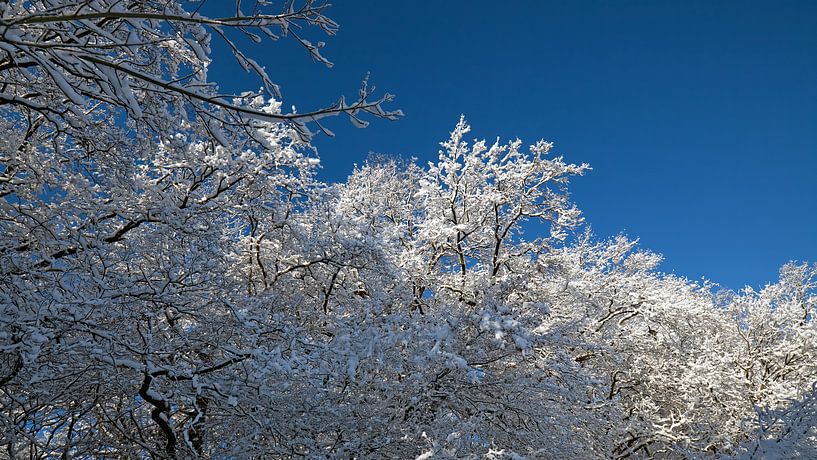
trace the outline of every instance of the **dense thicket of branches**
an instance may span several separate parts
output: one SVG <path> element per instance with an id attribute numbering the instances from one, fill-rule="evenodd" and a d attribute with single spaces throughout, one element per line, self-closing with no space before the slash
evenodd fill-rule
<path id="1" fill-rule="evenodd" d="M 551 153 L 552 145 L 471 141 L 466 121 L 460 119 L 434 162 L 424 167 L 400 159 L 373 158 L 340 184 L 322 184 L 313 179 L 316 163 L 306 123 L 336 113 L 394 118 L 363 87 L 358 101 L 303 115 L 284 114 L 265 71 L 230 42 L 230 31 L 274 38 L 307 24 L 334 31 L 322 5 L 308 2 L 272 13 L 238 3 L 232 17 L 212 18 L 199 14 L 196 1 L 42 1 L 0 3 L 0 274 L 0 454 L 13 458 L 291 458 L 626 458 L 817 457 L 817 267 L 792 263 L 781 268 L 779 281 L 758 291 L 725 292 L 655 271 L 661 258 L 623 237 L 601 242 L 591 237 L 566 191 L 569 179 L 588 170 Z M 228 41 L 240 63 L 259 73 L 270 93 L 227 97 L 206 79 L 211 34 Z M 318 57 L 319 47 L 296 35 L 294 39 Z"/>

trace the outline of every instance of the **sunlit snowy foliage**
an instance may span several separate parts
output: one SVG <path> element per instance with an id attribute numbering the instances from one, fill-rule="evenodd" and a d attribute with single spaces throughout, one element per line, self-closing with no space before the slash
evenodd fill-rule
<path id="1" fill-rule="evenodd" d="M 341 184 L 323 184 L 314 179 L 318 160 L 308 136 L 320 117 L 343 112 L 362 125 L 361 115 L 396 118 L 364 86 L 357 101 L 303 114 L 284 113 L 274 85 L 262 67 L 234 45 L 233 32 L 257 40 L 291 36 L 321 62 L 320 47 L 296 35 L 298 27 L 312 25 L 332 33 L 336 26 L 317 2 L 289 3 L 272 14 L 239 2 L 229 18 L 200 15 L 198 1 L 22 0 L 0 3 L 0 384 L 0 455 L 12 458 L 685 458 L 815 458 L 817 449 L 817 266 L 789 263 L 780 270 L 780 280 L 759 291 L 728 292 L 656 271 L 662 258 L 623 236 L 603 241 L 593 237 L 569 196 L 568 181 L 590 170 L 554 154 L 551 143 L 474 139 L 464 118 L 457 122 L 434 162 L 424 165 L 398 158 L 372 157 Z M 222 95 L 206 77 L 211 36 L 228 42 L 240 64 L 259 75 L 268 94 Z"/>

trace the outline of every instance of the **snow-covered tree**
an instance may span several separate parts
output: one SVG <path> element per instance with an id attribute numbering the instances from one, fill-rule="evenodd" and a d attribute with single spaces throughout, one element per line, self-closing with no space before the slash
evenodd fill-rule
<path id="1" fill-rule="evenodd" d="M 390 94 L 370 101 L 371 94 L 364 83 L 355 102 L 347 103 L 343 97 L 331 107 L 300 113 L 269 112 L 248 103 L 260 94 L 247 92 L 236 95 L 222 94 L 207 76 L 213 35 L 223 41 L 242 68 L 259 76 L 263 95 L 280 99 L 279 90 L 263 66 L 248 56 L 236 42 L 236 34 L 257 42 L 291 36 L 318 61 L 331 65 L 320 53 L 323 42 L 314 44 L 299 35 L 302 26 L 315 26 L 332 35 L 338 26 L 323 13 L 328 5 L 310 0 L 286 3 L 280 10 L 274 10 L 265 1 L 235 2 L 234 8 L 216 8 L 227 15 L 207 16 L 205 2 L 96 0 L 92 1 L 56 0 L 3 2 L 0 6 L 0 70 L 0 103 L 6 119 L 25 126 L 26 139 L 44 129 L 58 145 L 65 142 L 65 136 L 89 153 L 106 150 L 109 146 L 122 141 L 108 133 L 111 123 L 128 124 L 131 134 L 167 136 L 190 130 L 193 125 L 199 125 L 202 132 L 223 145 L 229 145 L 235 135 L 253 137 L 252 120 L 289 121 L 304 138 L 310 134 L 306 122 L 345 112 L 359 126 L 367 123 L 358 117 L 363 113 L 392 119 L 399 116 L 399 111 L 386 112 L 381 105 L 392 99 Z"/>
<path id="2" fill-rule="evenodd" d="M 361 124 L 360 113 L 392 118 L 364 87 L 357 102 L 301 115 L 284 113 L 269 76 L 230 39 L 231 33 L 272 38 L 289 34 L 320 60 L 319 47 L 296 35 L 295 24 L 335 30 L 321 3 L 290 3 L 272 15 L 239 3 L 229 17 L 203 16 L 199 2 L 52 1 L 0 3 L 0 220 L 0 446 L 9 458 L 603 458 L 725 458 L 812 457 L 816 451 L 817 267 L 792 263 L 782 267 L 780 280 L 759 291 L 726 292 L 657 271 L 660 258 L 623 236 L 600 242 L 592 236 L 569 197 L 568 181 L 590 169 L 552 154 L 552 144 L 471 140 L 465 119 L 458 121 L 435 161 L 425 165 L 386 156 L 373 157 L 341 184 L 323 184 L 314 179 L 318 159 L 307 138 L 318 117 L 344 112 Z M 225 40 L 241 64 L 259 75 L 269 94 L 222 95 L 206 78 L 210 37 Z"/>
<path id="3" fill-rule="evenodd" d="M 207 78 L 210 35 L 224 39 L 241 65 L 259 75 L 268 94 L 278 91 L 262 68 L 233 44 L 230 30 L 255 38 L 291 35 L 319 59 L 319 49 L 289 29 L 299 25 L 314 25 L 332 34 L 336 25 L 322 13 L 327 5 L 288 2 L 280 12 L 265 14 L 265 1 L 253 6 L 237 2 L 231 16 L 214 18 L 201 15 L 202 2 L 21 1 L 0 3 L 0 122 L 4 135 L 0 141 L 0 230 L 3 234 L 0 258 L 0 348 L 0 442 L 10 457 L 85 456 L 131 457 L 198 456 L 223 448 L 237 452 L 254 442 L 239 435 L 248 426 L 236 402 L 247 392 L 261 391 L 272 384 L 261 369 L 274 365 L 266 356 L 278 345 L 263 335 L 278 328 L 266 315 L 258 336 L 249 329 L 256 319 L 247 288 L 248 276 L 234 277 L 235 257 L 250 242 L 260 243 L 266 228 L 281 229 L 306 195 L 317 159 L 307 142 L 309 121 L 344 112 L 360 125 L 363 112 L 390 119 L 399 115 L 380 108 L 390 95 L 373 101 L 364 85 L 356 102 L 296 115 L 281 112 L 280 103 L 262 94 L 223 95 Z M 235 435 L 236 444 L 222 446 L 221 440 Z"/>

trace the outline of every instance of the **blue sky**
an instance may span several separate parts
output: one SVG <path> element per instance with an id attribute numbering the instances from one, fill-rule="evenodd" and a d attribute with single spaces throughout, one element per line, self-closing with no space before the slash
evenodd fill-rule
<path id="1" fill-rule="evenodd" d="M 467 116 L 476 138 L 519 137 L 530 144 L 541 137 L 556 143 L 556 152 L 575 162 L 589 162 L 594 171 L 572 183 L 573 196 L 598 237 L 621 233 L 640 238 L 643 247 L 665 254 L 664 270 L 695 279 L 703 276 L 732 288 L 775 281 L 778 267 L 790 259 L 817 261 L 817 1 L 732 2 L 728 1 L 509 2 L 481 1 L 422 2 L 357 0 L 337 3 L 327 13 L 342 26 L 336 37 L 306 36 L 327 41 L 324 54 L 336 64 L 330 70 L 313 61 L 291 41 L 250 47 L 250 52 L 282 87 L 286 106 L 295 104 L 302 110 L 325 106 L 342 94 L 352 97 L 366 71 L 377 88 L 397 95 L 393 108 L 401 108 L 407 115 L 398 122 L 374 121 L 368 129 L 357 129 L 341 118 L 328 122 L 336 138 L 317 137 L 325 181 L 343 180 L 370 152 L 415 156 L 422 162 L 432 160 L 461 113 Z M 260 83 L 229 64 L 218 47 L 210 75 L 226 89 L 257 88 Z"/>

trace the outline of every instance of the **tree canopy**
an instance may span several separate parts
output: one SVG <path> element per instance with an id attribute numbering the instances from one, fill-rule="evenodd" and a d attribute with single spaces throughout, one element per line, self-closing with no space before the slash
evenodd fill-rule
<path id="1" fill-rule="evenodd" d="M 568 163 L 546 142 L 472 140 L 466 119 L 459 119 L 433 163 L 374 156 L 342 183 L 324 184 L 316 179 L 317 155 L 308 140 L 321 117 L 343 113 L 362 126 L 362 115 L 393 120 L 400 112 L 382 107 L 392 96 L 373 98 L 364 82 L 357 101 L 301 114 L 283 112 L 277 90 L 267 73 L 229 38 L 234 32 L 258 40 L 290 36 L 323 63 L 320 47 L 297 35 L 298 26 L 335 30 L 323 4 L 288 2 L 282 10 L 266 12 L 266 2 L 236 6 L 232 16 L 213 18 L 199 13 L 200 1 L 39 0 L 0 3 L 0 336 L 0 445 L 10 458 L 613 458 L 817 457 L 817 265 L 790 263 L 781 268 L 779 281 L 760 290 L 722 291 L 656 270 L 661 258 L 624 236 L 600 241 L 592 235 L 569 196 L 569 180 L 590 170 L 588 165 Z M 259 74 L 265 92 L 224 95 L 206 77 L 212 36 L 226 41 L 241 65 Z"/>

